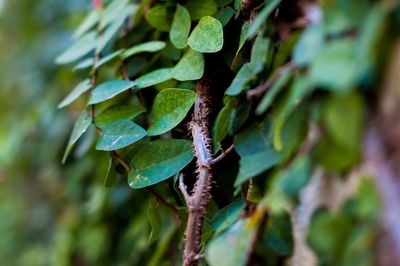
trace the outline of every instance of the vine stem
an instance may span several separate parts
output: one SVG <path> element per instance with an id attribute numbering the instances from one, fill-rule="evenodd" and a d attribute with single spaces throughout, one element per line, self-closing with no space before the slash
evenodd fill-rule
<path id="1" fill-rule="evenodd" d="M 211 197 L 210 193 L 212 176 L 211 171 L 211 166 L 210 162 L 212 161 L 211 143 L 208 125 L 209 103 L 209 83 L 205 80 L 201 78 L 196 87 L 196 91 L 197 97 L 195 102 L 194 113 L 190 124 L 190 128 L 193 139 L 193 148 L 195 156 L 197 160 L 197 179 L 191 195 L 187 198 L 188 214 L 188 219 L 185 234 L 185 240 L 183 256 L 183 266 L 193 266 L 198 264 L 198 260 L 202 258 L 198 251 L 198 247 L 200 243 L 202 227 L 208 202 Z"/>

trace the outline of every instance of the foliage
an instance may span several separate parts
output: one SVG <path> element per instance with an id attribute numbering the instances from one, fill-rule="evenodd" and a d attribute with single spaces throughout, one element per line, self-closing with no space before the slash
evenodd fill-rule
<path id="1" fill-rule="evenodd" d="M 362 140 L 378 94 L 377 85 L 383 75 L 384 60 L 396 34 L 389 26 L 399 29 L 400 5 L 371 0 L 310 2 L 308 6 L 300 1 L 269 0 L 261 1 L 205 0 L 135 1 L 131 0 L 99 1 L 93 6 L 84 1 L 62 1 L 42 0 L 38 6 L 31 1 L 7 1 L 1 14 L 1 40 L 10 33 L 11 43 L 0 44 L 3 110 L 7 110 L 0 117 L 8 131 L 0 130 L 0 162 L 7 175 L 0 190 L 0 232 L 5 239 L 0 249 L 0 259 L 14 265 L 182 265 L 186 222 L 191 214 L 189 197 L 195 194 L 202 168 L 212 168 L 211 195 L 204 216 L 198 250 L 201 265 L 282 265 L 285 260 L 296 255 L 296 221 L 301 220 L 305 189 L 313 184 L 318 173 L 323 172 L 323 177 L 344 180 L 352 173 L 361 180 L 357 191 L 350 194 L 336 213 L 329 205 L 312 213 L 306 238 L 321 265 L 372 265 L 375 259 L 372 247 L 377 243 L 381 203 L 372 178 L 354 170 L 364 164 Z M 193 122 L 199 123 L 206 138 L 201 140 L 195 138 Z M 209 151 L 213 158 L 201 165 L 199 156 Z M 201 101 L 200 89 L 208 90 L 205 101 Z M 18 58 L 13 60 L 12 45 L 18 50 Z M 202 105 L 206 114 L 194 114 Z M 16 9 L 15 17 L 7 13 Z"/>

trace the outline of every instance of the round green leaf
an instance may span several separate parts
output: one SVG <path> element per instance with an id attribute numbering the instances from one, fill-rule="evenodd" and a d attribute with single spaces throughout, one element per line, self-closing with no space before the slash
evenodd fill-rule
<path id="1" fill-rule="evenodd" d="M 107 125 L 103 128 L 102 133 L 96 146 L 96 150 L 101 150 L 110 151 L 119 149 L 125 147 L 138 141 L 146 136 L 146 131 L 142 128 L 133 122 L 129 120 L 117 120 Z"/>
<path id="2" fill-rule="evenodd" d="M 192 80 L 196 80 L 200 79 L 203 75 L 204 71 L 204 58 L 202 54 L 191 49 L 189 49 L 174 68 L 173 67 L 172 73 L 172 77 L 177 80 L 182 81 Z"/>
<path id="3" fill-rule="evenodd" d="M 68 105 L 74 101 L 85 92 L 90 89 L 91 86 L 90 81 L 89 79 L 85 79 L 85 80 L 79 83 L 71 92 L 58 106 L 58 108 L 62 108 Z"/>
<path id="4" fill-rule="evenodd" d="M 114 81 L 109 81 L 99 85 L 93 90 L 90 98 L 88 104 L 94 104 L 108 100 L 117 95 L 133 87 L 134 83 L 130 81 L 124 80 L 112 80 Z"/>
<path id="5" fill-rule="evenodd" d="M 209 16 L 204 16 L 199 22 L 192 32 L 188 40 L 188 45 L 194 50 L 204 53 L 211 53 L 220 51 L 222 49 L 224 40 L 223 39 L 223 30 L 220 21 L 214 18 Z"/>
<path id="6" fill-rule="evenodd" d="M 79 59 L 95 49 L 96 44 L 97 34 L 94 32 L 88 32 L 88 33 L 84 35 L 70 47 L 55 59 L 56 64 L 67 64 L 75 61 Z"/>
<path id="7" fill-rule="evenodd" d="M 176 10 L 172 24 L 169 36 L 172 44 L 177 48 L 181 49 L 185 47 L 186 47 L 191 25 L 191 20 L 189 12 L 182 6 L 178 4 Z"/>
<path id="8" fill-rule="evenodd" d="M 196 94 L 192 91 L 181 89 L 164 89 L 157 95 L 154 101 L 152 110 L 151 117 L 154 122 L 148 129 L 148 135 L 152 136 L 161 134 L 166 132 L 170 130 L 179 124 L 185 117 L 187 113 L 192 106 L 196 98 Z"/>
<path id="9" fill-rule="evenodd" d="M 129 174 L 128 181 L 130 186 L 135 189 L 146 187 L 160 182 L 174 175 L 184 168 L 193 159 L 192 146 L 191 141 L 176 139 L 161 139 L 145 144 L 134 156 L 130 164 L 133 169 Z"/>

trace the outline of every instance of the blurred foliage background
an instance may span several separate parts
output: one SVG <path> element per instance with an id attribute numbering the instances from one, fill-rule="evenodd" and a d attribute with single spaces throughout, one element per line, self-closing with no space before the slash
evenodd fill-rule
<path id="1" fill-rule="evenodd" d="M 113 265 L 118 265 L 117 261 L 122 261 L 121 265 L 130 265 L 141 260 L 134 250 L 146 247 L 149 233 L 146 223 L 131 224 L 131 219 L 140 207 L 133 204 L 133 194 L 125 183 L 111 191 L 104 187 L 103 180 L 107 170 L 107 159 L 94 151 L 75 163 L 61 164 L 62 155 L 73 124 L 79 114 L 73 111 L 81 108 L 71 108 L 70 112 L 58 111 L 57 105 L 61 99 L 79 79 L 79 75 L 71 75 L 70 68 L 61 69 L 54 64 L 54 59 L 61 49 L 71 42 L 71 32 L 91 7 L 90 1 L 82 0 L 20 0 L 16 1 L 0 1 L 0 120 L 2 125 L 0 129 L 0 265 L 85 265 L 89 262 L 98 265 L 96 261 L 101 260 L 105 266 L 113 260 Z M 90 142 L 75 151 L 75 157 L 83 153 L 90 146 Z M 114 222 L 110 225 L 108 217 L 115 217 Z M 114 241 L 122 246 L 113 246 Z M 118 232 L 125 229 L 124 235 Z"/>

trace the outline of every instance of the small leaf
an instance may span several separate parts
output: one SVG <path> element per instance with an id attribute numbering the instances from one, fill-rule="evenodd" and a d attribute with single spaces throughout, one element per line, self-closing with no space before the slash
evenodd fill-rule
<path id="1" fill-rule="evenodd" d="M 296 65 L 300 67 L 306 66 L 314 57 L 322 46 L 324 40 L 323 29 L 323 25 L 319 24 L 315 24 L 308 27 L 300 38 L 293 50 L 293 60 Z"/>
<path id="2" fill-rule="evenodd" d="M 161 68 L 163 69 L 158 69 L 145 74 L 134 81 L 135 86 L 134 87 L 138 89 L 146 88 L 163 82 L 171 79 L 172 77 L 172 68 Z"/>
<path id="3" fill-rule="evenodd" d="M 99 53 L 103 51 L 117 35 L 119 30 L 123 25 L 125 21 L 125 16 L 122 16 L 122 17 L 111 24 L 110 24 L 100 36 L 98 41 L 97 48 L 96 52 Z"/>
<path id="4" fill-rule="evenodd" d="M 260 34 L 256 39 L 253 46 L 251 54 L 251 64 L 252 72 L 255 76 L 256 75 L 261 72 L 264 68 L 264 67 L 267 62 L 269 51 L 270 44 L 270 40 L 266 38 L 263 38 Z"/>
<path id="5" fill-rule="evenodd" d="M 113 106 L 107 109 L 101 113 L 96 117 L 95 122 L 96 126 L 103 128 L 106 124 L 121 119 L 125 119 L 129 120 L 144 112 L 145 112 L 145 110 L 141 105 L 137 104 L 138 105 L 119 105 Z"/>
<path id="6" fill-rule="evenodd" d="M 71 92 L 58 106 L 58 108 L 62 108 L 70 104 L 74 101 L 80 96 L 91 88 L 90 80 L 88 79 L 86 79 L 78 84 Z"/>
<path id="7" fill-rule="evenodd" d="M 175 13 L 171 28 L 169 35 L 171 42 L 176 48 L 181 49 L 185 47 L 186 47 L 189 34 L 191 26 L 191 20 L 189 12 L 182 6 L 178 4 Z"/>
<path id="8" fill-rule="evenodd" d="M 231 118 L 234 108 L 234 100 L 230 99 L 228 103 L 222 108 L 217 117 L 214 124 L 213 131 L 213 138 L 214 142 L 219 144 L 226 136 L 228 133 Z"/>
<path id="9" fill-rule="evenodd" d="M 245 204 L 243 200 L 242 199 L 238 199 L 226 206 L 222 209 L 217 212 L 214 217 L 211 225 L 214 231 L 215 229 L 216 233 L 218 233 L 223 231 L 229 227 L 236 221 L 237 221 L 241 213 L 244 209 L 245 208 Z"/>
<path id="10" fill-rule="evenodd" d="M 197 25 L 193 30 L 188 40 L 188 44 L 192 49 L 202 53 L 212 53 L 220 51 L 222 49 L 224 40 L 223 39 L 223 31 L 221 23 L 216 19 L 210 16 L 202 17 Z"/>
<path id="11" fill-rule="evenodd" d="M 65 51 L 54 60 L 58 64 L 67 64 L 75 61 L 79 59 L 95 49 L 95 48 L 97 41 L 97 34 L 94 32 L 88 32 L 88 33 L 84 35 Z"/>
<path id="12" fill-rule="evenodd" d="M 113 186 L 117 184 L 118 181 L 117 176 L 117 172 L 113 169 L 115 169 L 115 164 L 113 159 L 111 157 L 109 160 L 106 176 L 104 182 L 104 186 L 108 188 Z"/>
<path id="13" fill-rule="evenodd" d="M 196 0 L 189 0 L 185 5 L 185 7 L 189 12 L 192 19 L 196 20 L 200 19 L 205 16 L 210 16 L 217 12 L 217 6 L 214 0 L 204 0 L 200 1 Z"/>
<path id="14" fill-rule="evenodd" d="M 240 93 L 248 88 L 248 83 L 254 78 L 252 66 L 250 63 L 245 63 L 241 68 L 233 80 L 231 84 L 225 92 L 226 95 L 233 96 L 240 94 Z"/>
<path id="15" fill-rule="evenodd" d="M 67 157 L 72 149 L 73 146 L 78 140 L 87 130 L 91 124 L 92 122 L 92 118 L 89 114 L 86 109 L 84 110 L 83 110 L 80 116 L 76 122 L 73 129 L 64 154 L 62 161 L 64 164 L 67 158 Z"/>
<path id="16" fill-rule="evenodd" d="M 160 214 L 159 205 L 155 200 L 151 200 L 149 206 L 147 210 L 147 214 L 151 227 L 151 232 L 149 238 L 149 244 L 151 244 L 157 240 L 158 240 L 162 232 L 163 222 L 162 223 L 162 218 Z"/>
<path id="17" fill-rule="evenodd" d="M 268 117 L 260 124 L 254 124 L 244 131 L 237 135 L 234 139 L 235 149 L 241 157 L 239 164 L 240 164 L 239 174 L 238 175 L 235 182 L 235 187 L 239 186 L 250 178 L 258 175 L 269 169 L 281 161 L 281 156 L 272 146 L 272 142 L 270 134 L 270 123 Z"/>
<path id="18" fill-rule="evenodd" d="M 122 50 L 118 50 L 102 58 L 95 64 L 94 68 L 98 69 L 100 67 L 110 62 L 121 54 L 124 50 L 120 49 Z"/>
<path id="19" fill-rule="evenodd" d="M 114 81 L 109 81 L 101 84 L 94 89 L 90 98 L 88 104 L 94 104 L 108 100 L 121 93 L 133 87 L 134 83 L 130 81 L 124 80 L 112 80 Z"/>
<path id="20" fill-rule="evenodd" d="M 184 55 L 173 69 L 172 74 L 173 78 L 180 81 L 195 80 L 199 79 L 203 76 L 204 70 L 204 58 L 202 54 L 191 49 L 189 49 Z"/>
<path id="21" fill-rule="evenodd" d="M 92 10 L 92 11 L 88 13 L 88 14 L 81 24 L 78 27 L 73 34 L 74 39 L 75 38 L 79 38 L 80 37 L 95 26 L 99 21 L 100 15 L 98 10 Z"/>
<path id="22" fill-rule="evenodd" d="M 264 7 L 259 13 L 256 17 L 253 22 L 250 26 L 248 30 L 247 37 L 247 39 L 250 39 L 254 37 L 259 30 L 261 26 L 265 23 L 268 17 L 281 1 L 282 0 L 273 0 L 271 1 L 266 2 L 266 3 Z"/>
<path id="23" fill-rule="evenodd" d="M 140 53 L 147 52 L 156 52 L 162 50 L 166 45 L 166 43 L 162 41 L 149 41 L 151 42 L 146 42 L 132 47 L 125 51 L 122 55 L 123 59 L 125 59 L 129 57 Z"/>
<path id="24" fill-rule="evenodd" d="M 232 18 L 234 14 L 234 10 L 230 7 L 229 6 L 219 10 L 214 16 L 217 20 L 218 19 L 223 27 L 228 24 L 231 19 Z"/>
<path id="25" fill-rule="evenodd" d="M 153 7 L 146 13 L 146 17 L 145 15 L 147 21 L 150 25 L 158 30 L 162 31 L 166 31 L 166 32 L 170 30 L 172 19 L 172 13 L 170 9 L 167 5 L 157 5 Z"/>
<path id="26" fill-rule="evenodd" d="M 134 170 L 129 173 L 128 180 L 130 186 L 135 189 L 146 187 L 160 182 L 174 175 L 183 169 L 193 159 L 192 146 L 191 141 L 179 139 L 160 139 L 144 145 L 134 156 L 130 164 Z"/>
<path id="27" fill-rule="evenodd" d="M 161 134 L 166 132 L 170 130 L 179 124 L 185 117 L 192 106 L 196 98 L 196 94 L 192 91 L 181 89 L 164 89 L 157 95 L 154 101 L 152 110 L 151 117 L 154 122 L 148 129 L 148 135 L 152 136 Z"/>
<path id="28" fill-rule="evenodd" d="M 292 73 L 290 70 L 286 70 L 282 75 L 280 75 L 278 79 L 272 87 L 268 90 L 259 104 L 256 110 L 256 114 L 260 115 L 266 111 L 270 106 L 275 98 L 283 88 L 287 85 L 290 80 Z"/>
<path id="29" fill-rule="evenodd" d="M 96 148 L 97 150 L 101 150 L 110 151 L 119 149 L 125 147 L 138 141 L 146 136 L 146 131 L 142 128 L 133 122 L 129 120 L 123 120 L 121 119 L 108 124 L 102 129 L 102 132 L 98 142 L 97 141 Z"/>

